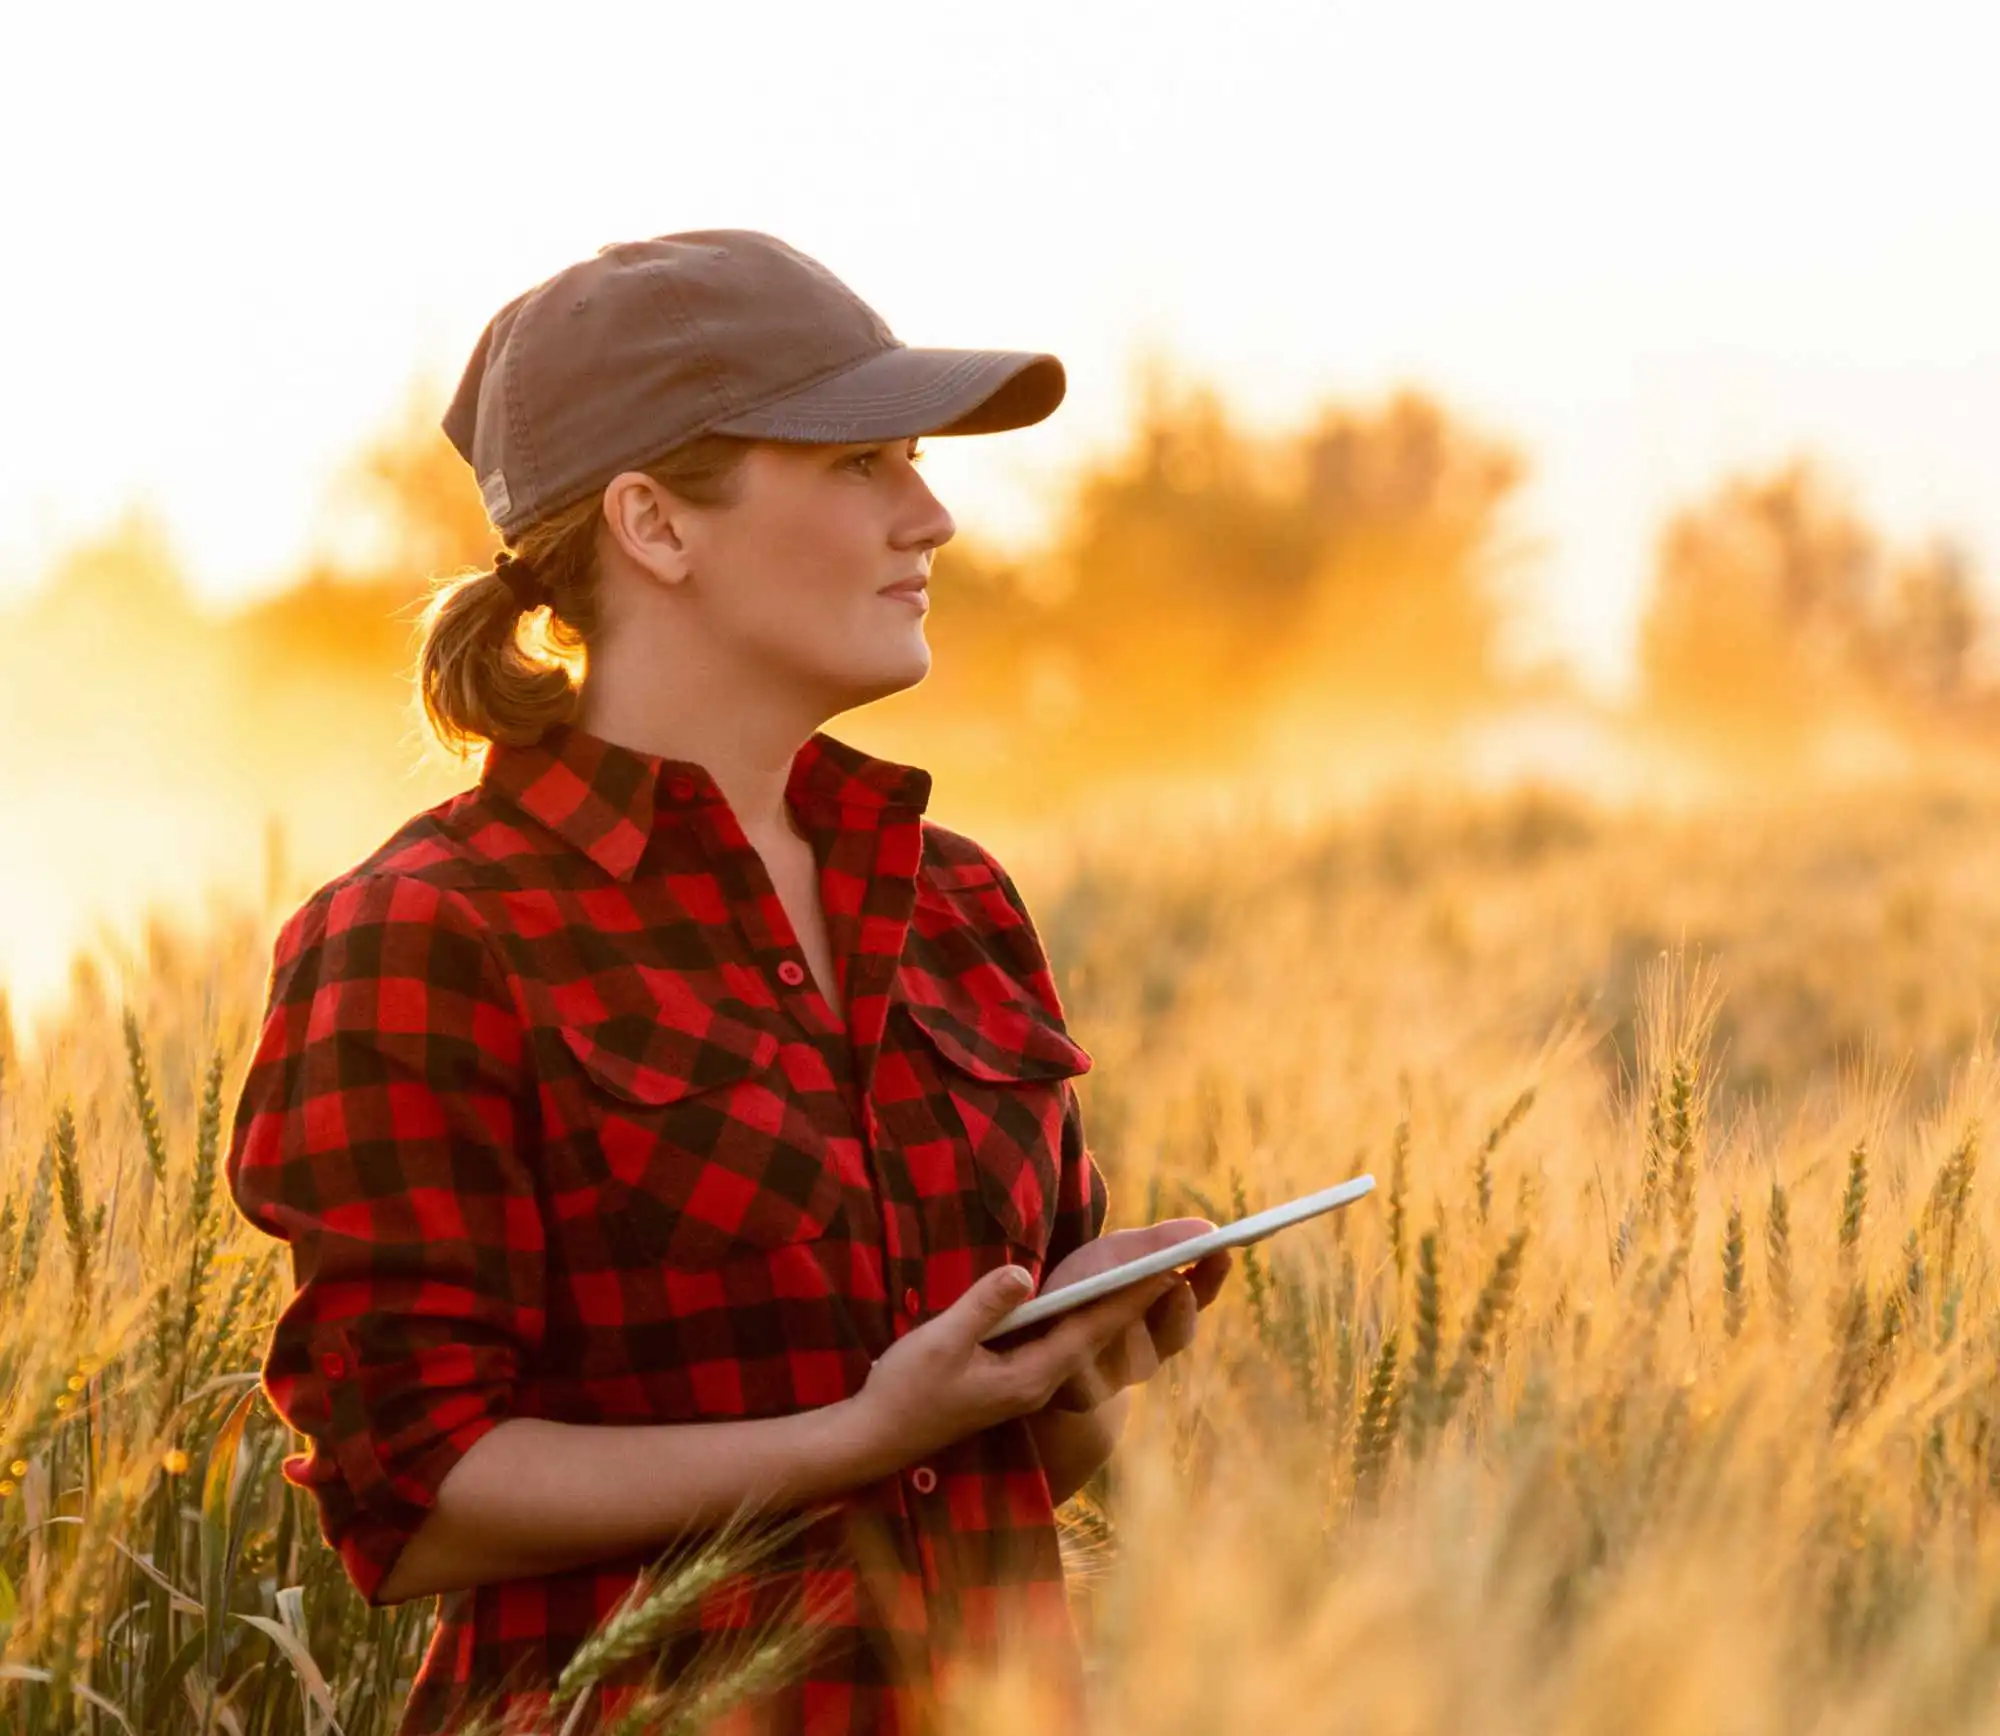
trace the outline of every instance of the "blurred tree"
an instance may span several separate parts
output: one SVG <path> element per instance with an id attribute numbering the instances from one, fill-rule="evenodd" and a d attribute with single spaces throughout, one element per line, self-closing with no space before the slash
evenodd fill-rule
<path id="1" fill-rule="evenodd" d="M 1138 410 L 1124 447 L 1084 469 L 1073 486 L 1051 554 L 1053 603 L 1045 629 L 1060 657 L 1044 664 L 1039 692 L 1053 696 L 1046 727 L 1078 765 L 1210 768 L 1234 763 L 1274 705 L 1304 703 L 1329 720 L 1389 712 L 1455 715 L 1494 697 L 1504 603 L 1498 583 L 1507 563 L 1502 511 L 1525 472 L 1512 449 L 1466 431 L 1422 395 L 1405 392 L 1375 411 L 1326 407 L 1304 432 L 1257 438 L 1237 428 L 1214 387 L 1178 383 L 1162 361 L 1145 363 Z"/>
<path id="2" fill-rule="evenodd" d="M 134 741 L 158 733 L 166 722 L 199 714 L 219 677 L 220 660 L 159 512 L 147 503 L 132 503 L 101 533 L 82 539 L 61 553 L 9 632 L 17 656 L 0 696 L 0 722 L 29 719 L 52 740 L 61 737 L 71 754 L 104 753 L 114 765 Z"/>
<path id="3" fill-rule="evenodd" d="M 416 649 L 410 610 L 416 586 L 392 577 L 359 577 L 318 564 L 300 574 L 291 586 L 246 604 L 225 623 L 222 634 L 235 646 L 246 677 L 253 683 L 284 688 L 313 673 L 343 680 L 359 679 L 373 684 L 396 677 Z"/>
<path id="4" fill-rule="evenodd" d="M 1829 685 L 1851 681 L 1868 617 L 1870 587 L 1879 557 L 1876 540 L 1811 462 L 1799 457 L 1770 475 L 1728 478 L 1709 500 L 1676 513 L 1658 539 L 1653 596 L 1641 630 L 1640 661 L 1647 693 L 1662 711 L 1717 722 L 1755 723 L 1770 731 L 1803 720 L 1807 703 L 1827 698 Z"/>
<path id="5" fill-rule="evenodd" d="M 1312 615 L 1301 644 L 1348 707 L 1461 712 L 1492 699 L 1501 681 L 1500 654 L 1513 600 L 1506 587 L 1525 548 L 1508 533 L 1504 510 L 1526 477 L 1526 463 L 1517 449 L 1455 425 L 1442 406 L 1406 390 L 1375 412 L 1327 409 L 1298 442 L 1306 507 L 1318 552 L 1312 579 Z"/>
<path id="6" fill-rule="evenodd" d="M 1914 555 L 1893 555 L 1819 466 L 1797 456 L 1767 474 L 1728 478 L 1709 499 L 1674 514 L 1659 538 L 1652 596 L 1641 628 L 1640 663 L 1645 695 L 1657 713 L 1684 726 L 1727 731 L 1739 746 L 1754 738 L 1771 746 L 1796 745 L 1812 734 L 1831 706 L 1938 710 L 1983 701 L 1977 667 L 1983 631 L 1969 564 L 1961 549 L 1939 539 Z"/>
<path id="7" fill-rule="evenodd" d="M 198 615 L 164 518 L 150 503 L 129 503 L 107 529 L 70 547 L 55 561 L 46 583 L 31 596 L 21 618 L 22 626 L 37 635 L 47 656 L 102 654 L 110 645 L 139 645 L 164 635 L 180 640 L 198 629 Z"/>
<path id="8" fill-rule="evenodd" d="M 1217 393 L 1199 385 L 1178 396 L 1157 372 L 1146 379 L 1137 419 L 1123 447 L 1082 468 L 1061 511 L 1044 594 L 1051 598 L 1043 633 L 1054 654 L 1041 665 L 1084 682 L 1074 704 L 1044 716 L 1045 733 L 1062 745 L 1064 762 L 1081 768 L 1204 764 L 1233 758 L 1269 666 L 1281 655 L 1287 626 L 1301 616 L 1311 563 L 1311 532 L 1296 496 L 1288 502 L 1273 485 L 1271 457 L 1233 427 Z M 1062 678 L 1044 673 L 1045 693 Z"/>
<path id="9" fill-rule="evenodd" d="M 1879 659 L 1884 677 L 1921 704 L 1946 707 L 1973 697 L 1986 678 L 1976 666 L 1986 631 L 1967 553 L 1949 539 L 1938 537 L 1922 550 L 1897 562 L 1890 578 L 1879 640 Z"/>

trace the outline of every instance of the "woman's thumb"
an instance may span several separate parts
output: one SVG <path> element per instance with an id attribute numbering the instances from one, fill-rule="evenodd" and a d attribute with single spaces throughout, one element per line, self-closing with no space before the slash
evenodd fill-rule
<path id="1" fill-rule="evenodd" d="M 1035 1287 L 1033 1277 L 1026 1269 L 1017 1265 L 1006 1265 L 985 1276 L 977 1290 L 978 1298 L 977 1310 L 984 1324 L 1000 1319 L 1025 1300 Z"/>

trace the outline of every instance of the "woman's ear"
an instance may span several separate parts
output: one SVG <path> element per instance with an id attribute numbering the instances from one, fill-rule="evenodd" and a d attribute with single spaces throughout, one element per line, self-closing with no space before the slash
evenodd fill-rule
<path id="1" fill-rule="evenodd" d="M 697 508 L 673 495 L 663 484 L 639 471 L 626 471 L 607 484 L 604 495 L 604 533 L 609 547 L 646 575 L 669 584 L 682 583 L 692 572 L 693 545 L 697 538 Z"/>

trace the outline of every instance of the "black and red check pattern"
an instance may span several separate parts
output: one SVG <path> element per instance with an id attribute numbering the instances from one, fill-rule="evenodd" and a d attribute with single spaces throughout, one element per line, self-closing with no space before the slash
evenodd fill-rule
<path id="1" fill-rule="evenodd" d="M 456 1461 L 497 1422 L 516 1415 L 612 1425 L 768 1417 L 825 1406 L 860 1390 L 873 1357 L 1009 1259 L 1040 1275 L 1104 1227 L 1108 1188 L 1085 1143 L 1074 1079 L 1093 1063 L 1070 1036 L 1045 953 L 1013 881 L 980 845 L 924 818 L 931 776 L 815 732 L 794 759 L 786 798 L 813 847 L 846 1019 L 821 995 L 763 861 L 705 769 L 558 725 L 532 747 L 491 746 L 478 785 L 412 818 L 368 858 L 315 892 L 278 932 L 265 1019 L 235 1114 L 226 1172 L 239 1209 L 291 1246 L 296 1290 L 273 1332 L 263 1376 L 272 1404 L 308 1442 L 283 1473 L 316 1498 L 324 1534 L 370 1602 Z M 617 1710 L 649 1662 L 681 1671 L 716 1633 L 804 1592 L 825 1633 L 806 1676 L 717 1729 L 890 1734 L 915 1730 L 953 1665 L 1022 1633 L 1054 1638 L 1082 1687 L 1047 1481 L 1025 1418 L 971 1436 L 847 1497 L 758 1578 L 717 1589 L 655 1655 L 615 1675 L 592 1717 Z M 446 1594 L 397 1736 L 458 1728 L 473 1708 L 533 1715 L 580 1642 L 659 1551 Z"/>

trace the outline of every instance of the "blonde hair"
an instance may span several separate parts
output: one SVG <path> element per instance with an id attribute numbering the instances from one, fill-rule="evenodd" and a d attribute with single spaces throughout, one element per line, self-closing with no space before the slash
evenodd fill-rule
<path id="1" fill-rule="evenodd" d="M 532 744 L 552 724 L 572 720 L 582 691 L 569 666 L 595 643 L 601 630 L 597 536 L 602 517 L 602 489 L 519 529 L 512 553 L 533 568 L 551 595 L 544 633 L 561 661 L 548 661 L 523 646 L 519 630 L 527 612 L 498 572 L 460 574 L 437 581 L 420 616 L 417 676 L 423 710 L 433 735 L 460 758 L 478 741 Z M 709 434 L 695 439 L 644 465 L 630 465 L 694 506 L 732 505 L 741 493 L 740 464 L 754 440 Z"/>

